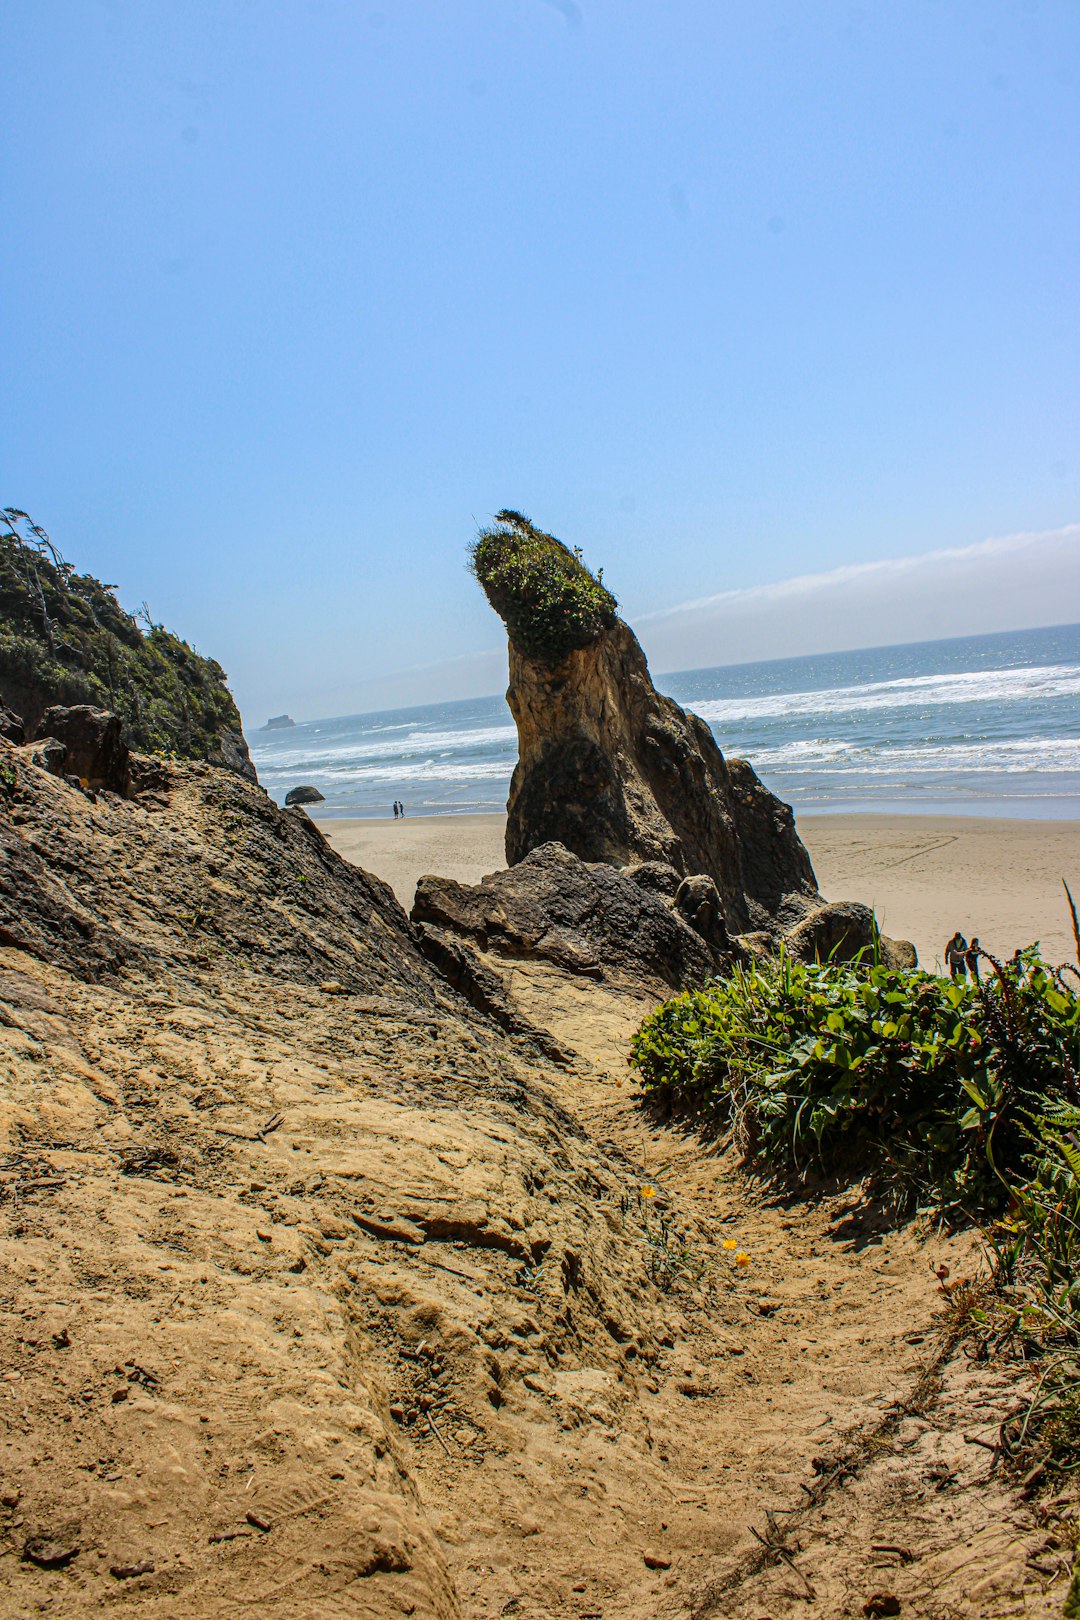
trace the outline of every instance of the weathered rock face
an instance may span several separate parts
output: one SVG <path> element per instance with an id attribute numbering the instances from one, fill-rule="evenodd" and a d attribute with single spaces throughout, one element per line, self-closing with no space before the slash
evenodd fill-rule
<path id="1" fill-rule="evenodd" d="M 249 753 L 247 742 L 242 732 L 238 729 L 226 728 L 220 734 L 215 746 L 208 751 L 207 756 L 208 762 L 230 770 L 251 782 L 257 782 L 257 774 Z"/>
<path id="2" fill-rule="evenodd" d="M 54 706 L 45 711 L 37 731 L 37 740 L 54 739 L 64 747 L 63 769 L 93 790 L 108 790 L 122 795 L 127 793 L 129 782 L 129 751 L 123 739 L 123 725 L 117 714 L 85 705 L 68 707 Z"/>
<path id="3" fill-rule="evenodd" d="M 0 737 L 14 744 L 21 744 L 25 739 L 25 729 L 23 720 L 9 709 L 0 700 Z"/>
<path id="4" fill-rule="evenodd" d="M 656 887 L 657 870 L 654 865 L 619 870 L 605 863 L 586 863 L 558 843 L 549 843 L 527 854 L 516 866 L 486 877 L 476 887 L 433 876 L 420 878 L 411 915 L 414 922 L 473 944 L 490 955 L 543 960 L 574 975 L 599 980 L 613 976 L 677 989 L 704 980 L 720 966 L 720 955 Z M 677 886 L 677 875 L 671 871 L 670 883 Z M 645 881 L 635 881 L 639 870 Z"/>
<path id="5" fill-rule="evenodd" d="M 508 700 L 517 724 L 520 752 L 508 800 L 507 859 L 512 866 L 540 844 L 556 840 L 587 861 L 617 864 L 660 861 L 684 875 L 705 874 L 717 885 L 728 930 L 768 927 L 785 911 L 793 919 L 818 898 L 811 862 L 796 832 L 791 810 L 765 788 L 745 761 L 725 761 L 706 723 L 656 691 L 639 644 L 629 627 L 619 620 L 590 645 L 573 651 L 556 667 L 521 654 L 511 641 Z"/>

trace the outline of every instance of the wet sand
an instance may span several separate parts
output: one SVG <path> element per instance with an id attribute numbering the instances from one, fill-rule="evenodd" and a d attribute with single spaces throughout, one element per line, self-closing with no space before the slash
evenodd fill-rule
<path id="1" fill-rule="evenodd" d="M 799 818 L 799 830 L 809 849 L 823 893 L 832 898 L 858 899 L 875 906 L 884 932 L 914 941 L 924 966 L 939 964 L 944 943 L 957 927 L 996 954 L 1009 955 L 1016 945 L 1039 939 L 1053 961 L 1075 958 L 1062 877 L 1080 901 L 1080 822 L 1015 820 L 935 816 L 847 814 Z M 466 815 L 408 819 L 324 820 L 319 825 L 340 854 L 388 881 L 407 910 L 419 875 L 431 872 L 471 884 L 505 864 L 503 815 Z"/>

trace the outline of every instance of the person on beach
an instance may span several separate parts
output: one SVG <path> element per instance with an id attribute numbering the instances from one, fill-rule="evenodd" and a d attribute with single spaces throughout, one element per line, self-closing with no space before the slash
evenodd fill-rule
<path id="1" fill-rule="evenodd" d="M 393 803 L 393 815 L 394 819 L 398 819 L 398 801 L 395 800 Z"/>
<path id="2" fill-rule="evenodd" d="M 967 970 L 974 982 L 978 984 L 980 980 L 979 960 L 981 953 L 980 943 L 978 937 L 973 936 L 965 956 Z"/>
<path id="3" fill-rule="evenodd" d="M 968 945 L 961 932 L 956 931 L 945 947 L 945 962 L 953 980 L 966 978 Z"/>

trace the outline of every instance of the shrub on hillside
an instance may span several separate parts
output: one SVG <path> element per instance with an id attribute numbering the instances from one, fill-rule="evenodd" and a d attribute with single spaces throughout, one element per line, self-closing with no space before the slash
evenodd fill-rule
<path id="1" fill-rule="evenodd" d="M 1033 948 L 1005 966 L 994 965 L 980 985 L 885 967 L 875 962 L 805 964 L 785 957 L 736 968 L 730 977 L 673 999 L 652 1013 L 634 1038 L 631 1057 L 646 1096 L 731 1130 L 750 1162 L 777 1175 L 872 1175 L 899 1200 L 928 1195 L 940 1208 L 994 1209 L 1007 1200 L 1009 1179 L 1028 1175 L 1034 1122 L 1060 1104 L 1080 1104 L 1080 1001 Z"/>
<path id="2" fill-rule="evenodd" d="M 90 704 L 115 710 L 124 721 L 128 740 L 136 748 L 204 759 L 216 749 L 225 730 L 241 732 L 241 721 L 220 664 L 197 654 L 187 643 L 143 615 L 143 623 L 122 609 L 111 588 L 91 576 L 77 574 L 51 543 L 47 534 L 23 513 L 10 507 L 0 514 L 0 694 L 32 727 L 50 704 Z"/>

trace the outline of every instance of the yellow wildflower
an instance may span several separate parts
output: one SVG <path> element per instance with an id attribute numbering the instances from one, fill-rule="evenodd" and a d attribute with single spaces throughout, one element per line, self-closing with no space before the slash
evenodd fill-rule
<path id="1" fill-rule="evenodd" d="M 731 1238 L 726 1238 L 723 1242 L 723 1246 L 725 1250 L 733 1250 L 737 1248 L 737 1243 L 735 1239 Z"/>
<path id="2" fill-rule="evenodd" d="M 651 1198 L 655 1197 L 655 1190 L 651 1185 L 647 1185 L 642 1188 L 642 1195 L 646 1198 Z"/>
<path id="3" fill-rule="evenodd" d="M 745 1252 L 741 1252 L 736 1255 L 736 1266 L 743 1267 L 750 1265 L 751 1258 L 749 1254 Z"/>

